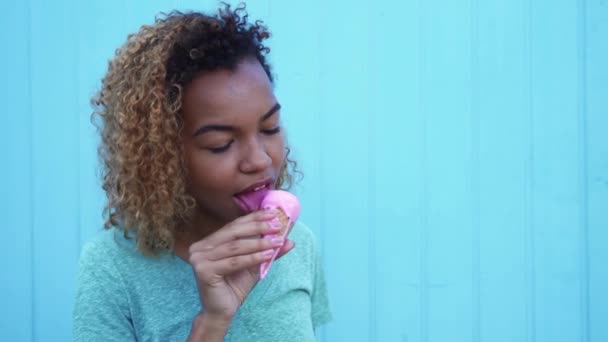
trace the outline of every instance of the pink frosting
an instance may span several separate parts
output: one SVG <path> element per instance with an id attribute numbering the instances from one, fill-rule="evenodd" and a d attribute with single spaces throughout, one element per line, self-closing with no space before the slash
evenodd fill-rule
<path id="1" fill-rule="evenodd" d="M 293 223 L 295 222 L 299 216 L 300 210 L 300 204 L 296 196 L 286 191 L 278 190 L 274 190 L 268 192 L 264 198 L 261 203 L 261 208 L 266 209 L 272 209 L 279 208 L 283 210 Z"/>

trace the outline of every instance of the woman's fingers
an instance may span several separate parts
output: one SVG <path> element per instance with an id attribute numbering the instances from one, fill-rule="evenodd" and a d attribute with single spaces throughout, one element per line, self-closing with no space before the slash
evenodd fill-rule
<path id="1" fill-rule="evenodd" d="M 212 278 L 216 275 L 219 276 L 226 276 L 245 269 L 255 266 L 257 266 L 263 262 L 271 259 L 275 249 L 268 249 L 266 250 L 244 255 L 240 255 L 213 261 L 205 260 L 196 263 L 195 268 L 196 272 L 202 275 L 203 279 L 207 277 Z"/>
<path id="2" fill-rule="evenodd" d="M 267 234 L 275 233 L 279 230 L 271 226 L 267 221 L 275 217 L 277 213 L 262 211 L 258 211 L 240 218 L 234 221 L 210 235 L 206 238 L 191 245 L 189 250 L 191 254 L 197 252 L 206 252 L 214 249 L 218 246 L 230 241 L 251 236 L 257 236 Z"/>
<path id="3" fill-rule="evenodd" d="M 277 212 L 259 211 L 239 218 L 206 238 L 193 244 L 190 248 L 190 262 L 201 280 L 208 283 L 217 281 L 218 277 L 223 277 L 242 270 L 259 266 L 262 262 L 270 260 L 278 247 L 279 251 L 277 258 L 281 257 L 293 249 L 295 245 L 293 241 L 282 238 L 275 235 L 281 228 L 273 228 L 267 221 L 275 217 Z M 263 235 L 274 235 L 273 237 L 262 238 Z"/>
<path id="4" fill-rule="evenodd" d="M 276 210 L 259 210 L 240 217 L 231 222 L 230 224 L 239 224 L 254 221 L 261 221 L 268 220 L 274 218 L 277 214 Z"/>
<path id="5" fill-rule="evenodd" d="M 207 257 L 209 260 L 214 261 L 223 259 L 235 256 L 244 255 L 275 248 L 279 248 L 285 244 L 285 240 L 279 237 L 273 238 L 263 238 L 257 237 L 255 238 L 243 238 L 227 242 L 208 252 Z"/>
<path id="6" fill-rule="evenodd" d="M 191 255 L 190 262 L 196 272 L 203 281 L 212 283 L 217 276 L 222 277 L 245 269 L 258 267 L 262 262 L 270 260 L 276 249 L 281 248 L 276 259 L 280 258 L 291 251 L 295 246 L 294 242 L 290 240 L 285 241 L 282 247 L 275 247 L 267 248 L 268 245 L 272 245 L 270 239 L 255 238 L 257 239 L 245 239 L 237 240 L 239 243 L 229 247 L 230 243 L 220 246 L 229 248 L 218 248 L 212 252 L 216 254 L 211 258 L 211 253 L 198 252 Z M 220 258 L 217 257 L 224 253 L 231 256 Z M 255 252 L 247 253 L 245 251 L 255 250 Z M 278 244 L 277 240 L 274 244 Z M 229 253 L 237 253 L 235 255 Z"/>

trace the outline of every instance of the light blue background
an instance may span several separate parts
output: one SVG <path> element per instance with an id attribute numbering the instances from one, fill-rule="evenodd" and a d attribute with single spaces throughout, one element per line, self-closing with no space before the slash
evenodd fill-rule
<path id="1" fill-rule="evenodd" d="M 263 0 L 249 2 L 251 17 L 263 19 L 272 29 L 271 55 L 290 140 L 306 176 L 296 190 L 303 203 L 303 219 L 321 238 L 335 320 L 320 334 L 321 341 L 451 341 L 532 342 L 608 341 L 608 18 L 608 3 L 603 0 L 532 0 L 307 1 Z M 96 133 L 89 120 L 91 98 L 114 50 L 134 31 L 160 11 L 215 8 L 216 1 L 36 0 L 2 0 L 0 7 L 0 130 L 1 161 L 0 206 L 3 244 L 0 250 L 0 341 L 69 341 L 76 266 L 81 244 L 100 231 L 103 198 L 96 172 Z"/>

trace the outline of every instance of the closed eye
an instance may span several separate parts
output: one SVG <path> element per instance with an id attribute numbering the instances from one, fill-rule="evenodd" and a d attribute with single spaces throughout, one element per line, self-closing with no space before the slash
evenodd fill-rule
<path id="1" fill-rule="evenodd" d="M 268 135 L 273 135 L 279 133 L 281 129 L 280 126 L 276 126 L 278 127 L 272 129 L 262 130 L 262 133 Z"/>
<path id="2" fill-rule="evenodd" d="M 230 142 L 224 145 L 219 147 L 207 148 L 207 149 L 213 153 L 217 154 L 222 153 L 228 150 L 234 141 L 235 140 L 231 140 Z"/>
<path id="3" fill-rule="evenodd" d="M 210 151 L 215 154 L 223 153 L 224 152 L 228 150 L 234 141 L 235 140 L 231 140 L 230 142 L 222 146 L 217 147 L 207 148 Z M 266 135 L 273 135 L 278 133 L 281 131 L 281 127 L 277 125 L 277 127 L 270 129 L 262 130 L 261 132 Z"/>

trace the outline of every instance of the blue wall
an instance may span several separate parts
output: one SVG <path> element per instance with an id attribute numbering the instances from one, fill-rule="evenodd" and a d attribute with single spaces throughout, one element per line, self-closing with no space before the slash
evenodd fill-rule
<path id="1" fill-rule="evenodd" d="M 290 141 L 306 175 L 296 190 L 303 203 L 303 218 L 321 238 L 335 320 L 319 334 L 322 341 L 487 341 L 608 342 L 608 34 L 608 2 L 601 0 L 543 0 L 295 1 L 261 0 L 248 3 L 252 17 L 265 19 L 274 34 L 272 60 L 278 75 L 277 92 L 284 108 Z M 152 1 L 2 0 L 0 28 L 0 126 L 1 130 L 0 209 L 4 242 L 0 251 L 0 341 L 70 341 L 76 259 L 83 243 L 101 230 L 103 197 L 96 171 L 96 133 L 89 121 L 89 101 L 114 50 L 143 23 L 150 23 L 157 12 L 173 9 L 212 9 L 215 1 Z"/>

